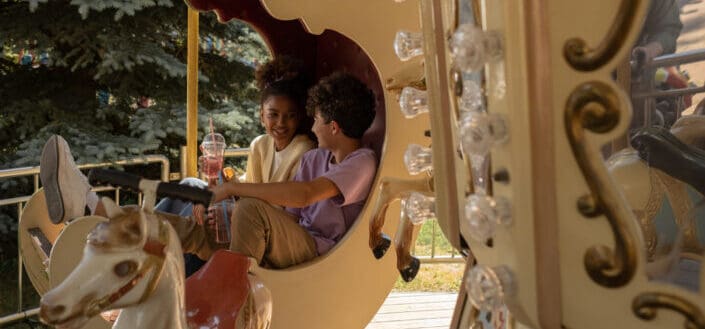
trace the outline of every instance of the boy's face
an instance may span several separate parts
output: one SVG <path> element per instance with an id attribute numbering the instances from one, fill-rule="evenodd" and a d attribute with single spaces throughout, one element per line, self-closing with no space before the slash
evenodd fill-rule
<path id="1" fill-rule="evenodd" d="M 311 129 L 316 136 L 318 140 L 319 147 L 324 148 L 330 148 L 330 144 L 332 135 L 331 128 L 331 122 L 326 123 L 326 120 L 321 116 L 319 111 L 315 111 L 313 127 Z"/>

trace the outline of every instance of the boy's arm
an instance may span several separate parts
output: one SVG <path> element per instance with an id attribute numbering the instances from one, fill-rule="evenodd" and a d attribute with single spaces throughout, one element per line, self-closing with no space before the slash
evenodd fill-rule
<path id="1" fill-rule="evenodd" d="M 324 177 L 319 177 L 311 181 L 305 182 L 252 183 L 240 183 L 230 182 L 210 188 L 214 195 L 214 202 L 222 200 L 230 196 L 249 197 L 259 198 L 270 203 L 288 207 L 301 208 L 319 201 L 339 195 L 340 191 L 336 185 L 330 180 Z"/>

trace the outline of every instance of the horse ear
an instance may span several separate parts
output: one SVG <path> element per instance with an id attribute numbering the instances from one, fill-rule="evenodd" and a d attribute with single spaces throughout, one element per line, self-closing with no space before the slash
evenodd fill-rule
<path id="1" fill-rule="evenodd" d="M 104 197 L 101 199 L 102 205 L 103 203 L 108 218 L 114 218 L 125 214 L 123 210 L 112 200 L 110 198 Z"/>

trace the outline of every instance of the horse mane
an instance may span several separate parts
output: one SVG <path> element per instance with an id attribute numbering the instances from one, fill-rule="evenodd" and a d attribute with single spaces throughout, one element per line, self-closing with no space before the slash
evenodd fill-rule
<path id="1" fill-rule="evenodd" d="M 117 248 L 121 249 L 139 247 L 143 241 L 143 235 L 140 224 L 140 211 L 139 207 L 133 206 L 124 206 L 121 213 L 116 216 L 112 217 L 109 221 L 100 223 L 92 230 L 88 236 L 88 244 L 96 249 L 105 251 Z"/>

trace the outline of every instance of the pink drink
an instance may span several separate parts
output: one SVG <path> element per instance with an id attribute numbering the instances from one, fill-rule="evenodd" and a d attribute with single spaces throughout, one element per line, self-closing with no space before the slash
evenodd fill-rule
<path id="1" fill-rule="evenodd" d="M 226 243 L 230 242 L 230 216 L 231 216 L 234 203 L 232 200 L 223 200 L 212 205 L 208 208 L 209 216 L 213 221 L 211 225 L 212 232 L 216 243 Z"/>
<path id="2" fill-rule="evenodd" d="M 226 144 L 223 136 L 217 133 L 210 133 L 205 136 L 200 148 L 203 154 L 201 158 L 201 170 L 207 181 L 217 183 L 219 174 L 222 169 L 223 157 Z"/>
<path id="3" fill-rule="evenodd" d="M 202 156 L 203 161 L 202 166 L 203 174 L 208 178 L 218 178 L 218 173 L 222 170 L 223 161 L 222 157 L 210 156 Z"/>

